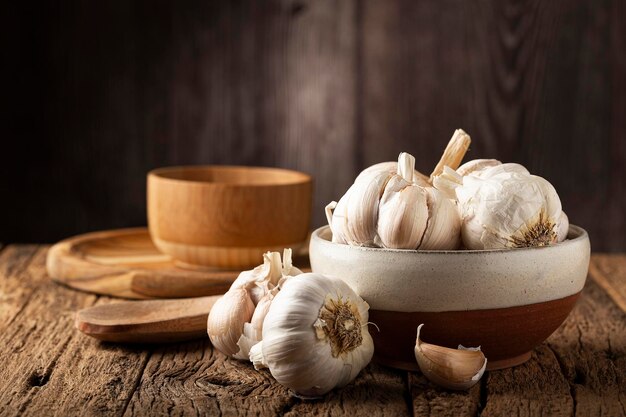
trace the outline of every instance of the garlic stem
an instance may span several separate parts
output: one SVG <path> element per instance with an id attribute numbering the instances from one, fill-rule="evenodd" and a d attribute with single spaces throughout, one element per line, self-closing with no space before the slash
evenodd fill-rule
<path id="1" fill-rule="evenodd" d="M 455 170 L 458 168 L 470 145 L 471 139 L 469 135 L 461 129 L 457 129 L 446 147 L 440 160 L 431 174 L 429 180 L 431 184 L 434 178 L 443 172 L 444 166 L 448 166 Z"/>

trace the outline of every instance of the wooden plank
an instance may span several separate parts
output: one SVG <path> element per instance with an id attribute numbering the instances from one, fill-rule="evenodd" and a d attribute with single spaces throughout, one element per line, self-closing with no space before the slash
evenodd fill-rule
<path id="1" fill-rule="evenodd" d="M 534 351 L 530 361 L 519 367 L 488 373 L 485 385 L 486 404 L 480 415 L 491 416 L 525 415 L 529 416 L 552 415 L 572 416 L 619 415 L 626 413 L 626 388 L 623 383 L 626 378 L 626 363 L 621 359 L 626 351 L 626 316 L 593 281 L 588 281 L 580 301 L 564 324 L 543 344 Z"/>
<path id="2" fill-rule="evenodd" d="M 291 417 L 324 415 L 353 417 L 362 415 L 367 416 L 412 416 L 410 407 L 407 403 L 408 393 L 406 381 L 406 372 L 395 370 L 374 364 L 371 364 L 350 384 L 342 389 L 331 392 L 322 399 L 314 401 L 297 401 L 285 415 Z"/>
<path id="3" fill-rule="evenodd" d="M 11 245 L 4 249 L 0 254 L 0 332 L 7 328 L 24 307 L 36 287 L 26 275 L 26 270 L 31 262 L 36 253 L 38 248 L 36 245 L 22 246 Z"/>
<path id="4" fill-rule="evenodd" d="M 438 387 L 429 382 L 421 373 L 416 373 L 410 372 L 408 378 L 409 386 L 413 408 L 412 415 L 417 416 L 429 416 L 436 417 L 450 416 L 448 417 L 477 416 L 480 408 L 482 386 L 479 383 L 467 391 L 456 391 L 446 390 Z"/>
<path id="5" fill-rule="evenodd" d="M 428 172 L 434 166 L 441 151 L 455 128 L 462 127 L 471 134 L 473 142 L 467 158 L 492 158 L 521 163 L 553 183 L 572 222 L 587 228 L 592 236 L 603 236 L 593 242 L 595 251 L 624 250 L 626 231 L 624 182 L 626 153 L 624 120 L 626 77 L 624 6 L 619 2 L 570 0 L 547 2 L 533 1 L 520 4 L 510 1 L 463 2 L 398 0 L 363 2 L 363 19 L 360 34 L 362 57 L 359 119 L 362 123 L 358 147 L 363 155 L 363 165 L 394 158 L 400 150 L 415 154 L 417 169 Z M 596 189 L 592 197 L 580 190 Z"/>
<path id="6" fill-rule="evenodd" d="M 1 285 L 19 292 L 31 291 L 26 303 L 13 318 L 9 326 L 0 333 L 0 357 L 5 358 L 4 366 L 0 368 L 0 415 L 94 415 L 122 413 L 141 373 L 149 352 L 141 349 L 134 350 L 112 345 L 102 345 L 91 338 L 82 335 L 73 328 L 73 312 L 77 309 L 91 305 L 97 300 L 95 296 L 69 290 L 50 281 L 45 272 L 46 250 L 39 250 L 27 269 L 18 274 L 10 274 L 4 277 Z M 9 247 L 7 251 L 24 252 L 21 247 Z M 0 263 L 3 270 L 8 261 Z"/>
<path id="7" fill-rule="evenodd" d="M 540 416 L 544 415 L 557 416 L 571 416 L 574 408 L 574 402 L 570 394 L 570 387 L 562 373 L 554 353 L 546 345 L 542 345 L 533 351 L 531 359 L 524 364 L 517 367 L 496 371 L 489 372 L 482 378 L 486 378 L 484 384 L 486 402 L 480 416 Z"/>
<path id="8" fill-rule="evenodd" d="M 595 282 L 590 280 L 585 287 L 584 295 L 564 325 L 548 340 L 548 344 L 555 354 L 564 374 L 570 385 L 572 395 L 575 401 L 575 416 L 626 415 L 626 358 L 626 313 L 614 304 L 611 299 Z"/>
<path id="9" fill-rule="evenodd" d="M 354 416 L 362 413 L 383 416 L 409 415 L 405 399 L 406 391 L 402 372 L 390 370 L 373 365 L 364 370 L 354 382 L 344 389 L 330 393 L 321 400 L 305 401 L 292 396 L 288 390 L 278 384 L 268 371 L 256 372 L 249 363 L 229 359 L 213 349 L 208 341 L 200 341 L 157 349 L 150 358 L 138 387 L 127 408 L 126 415 L 186 415 L 190 414 L 223 415 L 291 415 L 295 416 L 320 415 Z"/>
<path id="10" fill-rule="evenodd" d="M 594 281 L 603 288 L 612 300 L 626 313 L 626 255 L 620 254 L 594 254 L 591 259 L 589 272 Z"/>
<path id="11" fill-rule="evenodd" d="M 278 414 L 293 402 L 287 391 L 275 382 L 268 372 L 256 372 L 250 364 L 228 359 L 219 352 L 215 352 L 208 340 L 157 348 L 150 358 L 137 388 L 126 409 L 126 415 L 248 415 L 256 413 L 263 415 L 273 415 Z"/>

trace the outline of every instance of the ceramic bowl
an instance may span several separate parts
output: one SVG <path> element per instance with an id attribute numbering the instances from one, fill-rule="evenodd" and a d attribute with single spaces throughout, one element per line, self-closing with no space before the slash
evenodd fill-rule
<path id="1" fill-rule="evenodd" d="M 431 251 L 403 250 L 358 247 L 332 243 L 330 230 L 326 225 L 311 234 L 310 256 L 312 271 L 340 277 L 370 304 L 370 321 L 378 326 L 379 331 L 370 326 L 375 345 L 375 359 L 382 364 L 409 370 L 417 369 L 414 353 L 416 329 L 419 324 L 424 323 L 421 335 L 423 341 L 456 348 L 460 344 L 467 346 L 480 346 L 488 359 L 488 369 L 499 369 L 520 364 L 529 359 L 531 350 L 543 341 L 559 327 L 572 309 L 585 283 L 590 259 L 590 242 L 587 234 L 582 228 L 571 225 L 567 241 L 552 246 L 503 250 Z"/>
<path id="2" fill-rule="evenodd" d="M 159 250 L 171 256 L 183 267 L 210 267 L 232 269 L 245 269 L 262 263 L 262 253 L 271 250 L 281 251 L 286 247 L 299 248 L 306 240 L 310 225 L 312 193 L 312 181 L 309 175 L 295 171 L 273 168 L 226 166 L 189 166 L 156 169 L 148 173 L 147 184 L 147 204 L 149 231 L 152 239 Z"/>

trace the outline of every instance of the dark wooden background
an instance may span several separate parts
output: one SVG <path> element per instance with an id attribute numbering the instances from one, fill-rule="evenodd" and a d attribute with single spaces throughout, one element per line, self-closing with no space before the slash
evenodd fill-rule
<path id="1" fill-rule="evenodd" d="M 119 0 L 102 2 L 72 0 L 32 2 L 4 2 L 3 13 L 2 65 L 4 124 L 0 162 L 0 242 L 49 241 L 92 230 L 145 224 L 145 172 L 155 167 L 178 164 L 236 164 L 281 166 L 310 172 L 317 179 L 313 225 L 323 224 L 322 206 L 343 193 L 359 170 L 372 163 L 394 159 L 401 150 L 415 154 L 419 170 L 429 172 L 455 128 L 462 127 L 474 138 L 470 158 L 491 157 L 522 163 L 554 184 L 572 221 L 589 229 L 594 251 L 626 250 L 626 8 L 624 0 L 486 1 L 397 0 L 157 1 Z"/>

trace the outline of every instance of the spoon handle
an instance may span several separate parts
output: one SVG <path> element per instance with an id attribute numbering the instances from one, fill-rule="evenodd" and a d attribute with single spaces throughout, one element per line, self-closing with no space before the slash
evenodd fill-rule
<path id="1" fill-rule="evenodd" d="M 178 299 L 135 301 L 128 301 L 94 306 L 78 311 L 75 317 L 75 327 L 82 332 L 90 336 L 104 341 L 130 343 L 165 343 L 196 339 L 207 336 L 207 319 L 212 306 L 221 296 L 212 296 Z"/>

